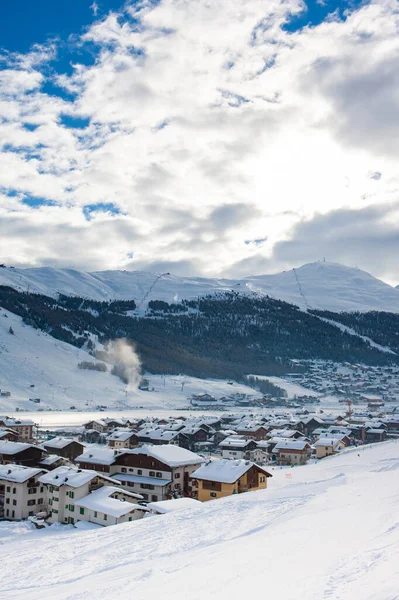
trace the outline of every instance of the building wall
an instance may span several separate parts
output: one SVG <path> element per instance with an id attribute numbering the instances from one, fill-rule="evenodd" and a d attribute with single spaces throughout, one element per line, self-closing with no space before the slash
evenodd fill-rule
<path id="1" fill-rule="evenodd" d="M 256 485 L 249 487 L 252 483 L 254 475 L 253 468 L 246 473 L 238 480 L 232 484 L 204 481 L 206 480 L 198 481 L 198 500 L 205 501 L 222 498 L 237 493 L 242 493 L 246 491 L 254 491 L 267 488 L 267 479 L 266 475 L 258 471 Z"/>
<path id="2" fill-rule="evenodd" d="M 101 512 L 79 507 L 75 507 L 76 513 L 75 518 L 76 518 L 75 522 L 80 521 L 84 521 L 93 523 L 104 526 L 108 526 L 137 520 L 143 518 L 145 512 L 141 510 L 135 510 L 132 506 L 132 511 L 127 514 L 117 518 L 110 515 L 107 515 Z"/>
<path id="3" fill-rule="evenodd" d="M 42 511 L 46 510 L 47 494 L 45 486 L 40 484 L 35 477 L 35 485 L 28 484 L 28 482 L 18 483 L 4 481 L 0 481 L 0 485 L 4 487 L 4 518 L 7 520 L 18 520 L 25 519 Z"/>

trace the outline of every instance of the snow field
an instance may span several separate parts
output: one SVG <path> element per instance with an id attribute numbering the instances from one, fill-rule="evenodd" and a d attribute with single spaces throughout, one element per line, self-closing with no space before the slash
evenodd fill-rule
<path id="1" fill-rule="evenodd" d="M 199 508 L 94 531 L 43 536 L 39 545 L 31 536 L 25 537 L 22 545 L 20 535 L 0 549 L 0 599 L 19 599 L 28 596 L 33 600 L 41 598 L 84 600 L 91 598 L 114 599 L 122 595 L 140 600 L 155 600 L 167 591 L 177 600 L 224 599 L 268 596 L 284 600 L 319 600 L 323 599 L 356 600 L 394 600 L 398 598 L 399 564 L 399 442 L 386 442 L 359 450 L 355 449 L 308 466 L 273 470 L 268 489 L 205 503 Z"/>

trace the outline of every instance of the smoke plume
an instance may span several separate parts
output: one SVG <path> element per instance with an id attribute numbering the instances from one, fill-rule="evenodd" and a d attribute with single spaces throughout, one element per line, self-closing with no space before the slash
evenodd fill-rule
<path id="1" fill-rule="evenodd" d="M 111 373 L 118 376 L 128 385 L 128 389 L 137 389 L 141 379 L 141 363 L 140 358 L 134 347 L 133 343 L 124 339 L 119 339 L 110 343 L 108 347 L 108 361 L 113 365 Z"/>

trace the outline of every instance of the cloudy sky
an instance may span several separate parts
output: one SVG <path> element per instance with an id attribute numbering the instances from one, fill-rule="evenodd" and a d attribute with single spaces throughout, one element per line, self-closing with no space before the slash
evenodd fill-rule
<path id="1" fill-rule="evenodd" d="M 360 267 L 392 283 L 398 283 L 399 225 L 399 168 L 397 159 L 399 131 L 399 9 L 396 0 L 357 2 L 282 0 L 151 0 L 123 2 L 119 0 L 16 0 L 0 4 L 0 261 L 19 266 L 51 265 L 92 270 L 115 269 L 142 269 L 186 275 L 237 276 L 274 272 L 321 259 Z"/>

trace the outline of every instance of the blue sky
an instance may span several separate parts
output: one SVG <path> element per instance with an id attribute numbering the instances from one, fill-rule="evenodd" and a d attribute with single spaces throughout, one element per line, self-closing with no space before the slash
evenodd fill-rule
<path id="1" fill-rule="evenodd" d="M 85 269 L 128 268 L 163 270 L 190 275 L 246 275 L 279 270 L 325 257 L 331 261 L 358 265 L 392 281 L 396 279 L 396 261 L 380 259 L 399 252 L 396 141 L 399 130 L 399 19 L 395 0 L 337 2 L 333 0 L 232 0 L 228 2 L 180 0 L 18 0 L 0 3 L 0 260 L 20 265 L 75 264 Z M 307 232 L 311 232 L 315 243 L 309 243 Z"/>

